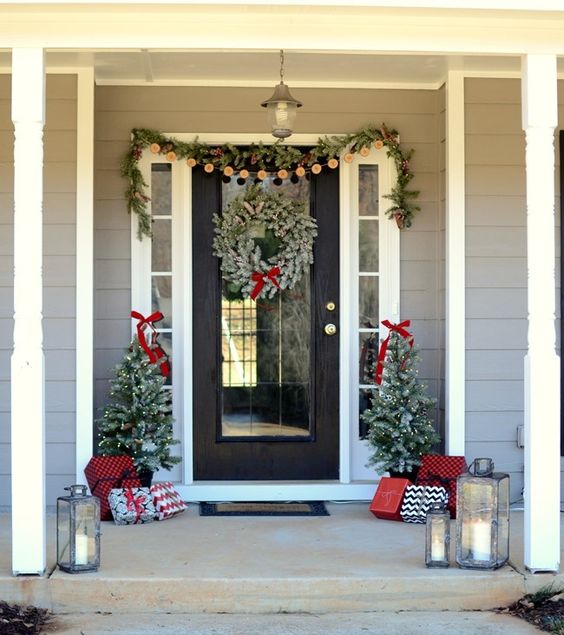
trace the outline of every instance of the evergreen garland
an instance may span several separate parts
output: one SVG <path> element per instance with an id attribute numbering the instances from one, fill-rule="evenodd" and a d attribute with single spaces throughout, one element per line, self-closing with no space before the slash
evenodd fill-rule
<path id="1" fill-rule="evenodd" d="M 394 219 L 400 228 L 411 226 L 414 213 L 420 209 L 414 202 L 419 195 L 418 191 L 408 189 L 408 185 L 414 176 L 409 163 L 414 150 L 403 151 L 400 145 L 398 132 L 383 125 L 379 127 L 371 126 L 351 134 L 319 138 L 316 145 L 308 150 L 294 146 L 284 145 L 281 139 L 272 144 L 254 143 L 242 148 L 232 144 L 212 145 L 199 142 L 197 137 L 187 143 L 153 130 L 137 128 L 132 130 L 129 148 L 121 163 L 121 175 L 129 181 L 126 193 L 129 213 L 135 213 L 138 217 L 138 238 L 151 235 L 151 217 L 147 209 L 149 199 L 145 193 L 147 186 L 138 165 L 144 150 L 163 155 L 168 161 L 185 160 L 189 167 L 203 164 L 205 171 L 221 170 L 228 180 L 233 173 L 239 173 L 239 181 L 245 182 L 250 172 L 257 173 L 252 177 L 262 181 L 268 172 L 276 172 L 280 181 L 289 177 L 289 172 L 293 172 L 291 179 L 302 178 L 310 173 L 317 174 L 326 166 L 332 169 L 337 168 L 341 155 L 345 162 L 352 162 L 355 152 L 367 157 L 370 147 L 386 149 L 387 156 L 393 159 L 397 174 L 396 182 L 387 198 L 393 203 L 386 212 L 387 216 Z"/>
<path id="2" fill-rule="evenodd" d="M 180 457 L 170 455 L 170 446 L 180 442 L 172 439 L 171 392 L 162 389 L 165 379 L 162 375 L 158 364 L 152 364 L 135 335 L 125 356 L 115 369 L 115 377 L 111 382 L 111 403 L 105 407 L 103 417 L 97 421 L 100 455 L 118 455 L 125 454 L 131 456 L 136 468 L 154 472 L 161 468 L 168 469 L 180 461 Z"/>
<path id="3" fill-rule="evenodd" d="M 370 408 L 363 413 L 362 417 L 368 426 L 368 440 L 372 453 L 368 463 L 379 471 L 392 471 L 402 473 L 411 472 L 420 464 L 422 455 L 427 453 L 440 439 L 429 416 L 429 411 L 434 407 L 436 400 L 426 395 L 426 386 L 419 381 L 415 366 L 420 360 L 416 347 L 410 348 L 408 341 L 395 331 L 391 331 L 386 353 L 381 385 L 374 390 Z"/>
<path id="4" fill-rule="evenodd" d="M 275 278 L 276 284 L 266 276 L 262 287 L 253 299 L 274 297 L 278 289 L 293 289 L 313 262 L 313 249 L 314 239 L 317 234 L 317 221 L 307 213 L 306 203 L 287 198 L 278 193 L 263 190 L 260 185 L 248 186 L 243 194 L 234 199 L 222 214 L 213 214 L 216 235 L 213 241 L 214 255 L 221 259 L 223 278 L 230 283 L 229 293 L 250 297 L 257 282 L 252 277 L 254 273 L 265 274 L 274 267 L 278 267 L 280 272 Z M 265 235 L 263 239 L 256 239 L 253 234 L 255 229 L 262 229 Z"/>

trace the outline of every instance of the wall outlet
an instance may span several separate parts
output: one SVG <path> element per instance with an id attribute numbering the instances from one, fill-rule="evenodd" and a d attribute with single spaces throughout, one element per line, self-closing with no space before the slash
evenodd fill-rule
<path id="1" fill-rule="evenodd" d="M 517 426 L 517 434 L 516 439 L 517 447 L 522 448 L 524 448 L 525 444 L 524 431 L 524 425 L 521 425 Z"/>

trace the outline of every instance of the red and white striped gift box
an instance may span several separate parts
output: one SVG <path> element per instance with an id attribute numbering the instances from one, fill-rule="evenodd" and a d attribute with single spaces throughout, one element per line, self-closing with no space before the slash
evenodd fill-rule
<path id="1" fill-rule="evenodd" d="M 152 485 L 150 490 L 153 497 L 153 501 L 157 514 L 157 520 L 163 520 L 169 518 L 182 512 L 187 508 L 187 504 L 182 499 L 180 495 L 175 489 L 171 482 L 157 482 Z"/>

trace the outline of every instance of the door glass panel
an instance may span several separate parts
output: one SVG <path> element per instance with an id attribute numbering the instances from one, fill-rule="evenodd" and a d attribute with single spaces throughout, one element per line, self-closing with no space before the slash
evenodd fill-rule
<path id="1" fill-rule="evenodd" d="M 379 344 L 379 323 L 381 318 L 379 300 L 380 287 L 379 236 L 379 175 L 378 166 L 373 164 L 360 164 L 358 170 L 358 214 L 357 218 L 358 242 L 358 318 L 359 340 L 359 371 L 358 375 L 359 395 L 359 438 L 364 439 L 367 433 L 366 425 L 361 416 L 369 406 L 375 383 L 375 374 Z"/>
<path id="2" fill-rule="evenodd" d="M 157 323 L 159 329 L 172 327 L 172 276 L 156 275 L 152 275 L 152 312 L 159 311 L 163 314 L 163 320 Z"/>
<path id="3" fill-rule="evenodd" d="M 359 328 L 378 328 L 379 282 L 378 276 L 374 275 L 368 276 L 359 276 Z"/>
<path id="4" fill-rule="evenodd" d="M 376 383 L 374 378 L 376 367 L 379 346 L 378 333 L 361 333 L 359 336 L 359 385 Z"/>
<path id="5" fill-rule="evenodd" d="M 171 219 L 154 219 L 152 225 L 152 232 L 151 267 L 152 271 L 165 272 L 172 271 L 172 240 Z"/>
<path id="6" fill-rule="evenodd" d="M 378 271 L 379 267 L 378 240 L 379 221 L 371 219 L 361 219 L 359 221 L 359 272 L 365 272 Z"/>
<path id="7" fill-rule="evenodd" d="M 271 299 L 260 298 L 257 302 L 234 295 L 224 282 L 221 304 L 222 404 L 221 437 L 227 439 L 236 437 L 307 438 L 311 436 L 310 424 L 311 312 L 310 278 L 305 275 L 295 289 L 279 292 Z M 278 188 L 270 180 L 265 180 L 265 186 L 293 198 L 309 200 L 309 183 L 303 178 L 296 185 L 288 181 Z M 222 185 L 223 208 L 245 189 L 233 180 Z"/>
<path id="8" fill-rule="evenodd" d="M 379 210 L 379 199 L 378 166 L 371 164 L 359 165 L 359 216 L 378 216 Z"/>
<path id="9" fill-rule="evenodd" d="M 171 185 L 172 163 L 153 163 L 151 166 L 151 210 L 153 216 L 164 215 L 170 215 L 171 211 L 172 189 Z"/>

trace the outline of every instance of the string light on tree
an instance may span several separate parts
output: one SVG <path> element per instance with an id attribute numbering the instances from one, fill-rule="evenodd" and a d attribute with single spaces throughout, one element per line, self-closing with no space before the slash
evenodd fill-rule
<path id="1" fill-rule="evenodd" d="M 415 365 L 420 359 L 411 334 L 407 331 L 410 321 L 404 321 L 396 326 L 384 319 L 383 323 L 390 331 L 389 337 L 382 343 L 378 362 L 375 372 L 375 380 L 378 385 L 373 394 L 370 408 L 361 415 L 368 426 L 368 440 L 372 453 L 368 463 L 381 471 L 391 471 L 397 473 L 410 473 L 419 466 L 422 455 L 427 453 L 440 439 L 434 428 L 429 413 L 437 401 L 425 394 L 428 388 L 418 380 Z"/>
<path id="2" fill-rule="evenodd" d="M 111 393 L 112 401 L 104 408 L 103 417 L 97 421 L 99 434 L 99 447 L 101 455 L 127 454 L 131 456 L 137 469 L 143 469 L 153 472 L 161 468 L 169 469 L 182 459 L 170 455 L 170 446 L 179 442 L 172 439 L 171 391 L 162 389 L 166 378 L 162 375 L 160 364 L 151 362 L 135 335 L 130 345 L 130 350 L 115 369 L 115 377 L 111 383 Z"/>

